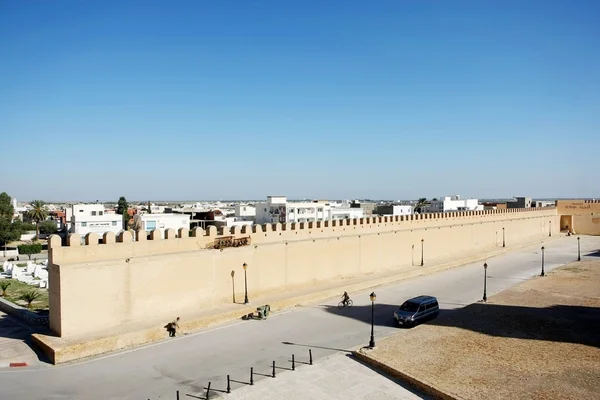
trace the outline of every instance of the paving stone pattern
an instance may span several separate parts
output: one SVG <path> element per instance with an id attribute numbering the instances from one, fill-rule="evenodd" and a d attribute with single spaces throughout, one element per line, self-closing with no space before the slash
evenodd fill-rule
<path id="1" fill-rule="evenodd" d="M 294 400 L 317 399 L 364 400 L 393 400 L 426 399 L 424 395 L 417 394 L 367 367 L 345 354 L 341 353 L 319 360 L 312 365 L 300 365 L 296 367 L 296 371 L 279 372 L 276 378 L 263 378 L 255 382 L 254 386 L 245 386 L 235 389 L 230 395 L 222 394 L 221 398 L 236 400 Z"/>

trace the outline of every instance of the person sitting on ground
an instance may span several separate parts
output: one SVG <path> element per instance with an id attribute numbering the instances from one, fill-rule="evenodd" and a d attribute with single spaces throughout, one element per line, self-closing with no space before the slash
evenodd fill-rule
<path id="1" fill-rule="evenodd" d="M 343 301 L 344 305 L 347 305 L 350 298 L 347 292 L 346 290 L 342 296 Z"/>

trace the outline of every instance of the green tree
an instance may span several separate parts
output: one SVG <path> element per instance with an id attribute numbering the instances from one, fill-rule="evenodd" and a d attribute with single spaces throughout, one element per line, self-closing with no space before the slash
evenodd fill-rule
<path id="1" fill-rule="evenodd" d="M 24 222 L 18 219 L 17 219 L 13 221 L 13 225 L 14 229 L 20 232 L 20 234 L 36 230 L 36 228 L 34 224 L 28 222 Z"/>
<path id="2" fill-rule="evenodd" d="M 29 259 L 31 259 L 31 255 L 40 253 L 42 249 L 42 247 L 41 243 L 33 243 L 31 244 L 23 244 L 18 246 L 18 250 L 19 254 L 28 255 Z"/>
<path id="3" fill-rule="evenodd" d="M 47 234 L 52 234 L 56 233 L 58 229 L 56 224 L 55 222 L 50 220 L 46 220 L 41 223 L 39 228 L 40 232 L 40 233 Z"/>
<path id="4" fill-rule="evenodd" d="M 130 218 L 128 211 L 129 208 L 128 205 L 126 198 L 122 196 L 118 199 L 117 209 L 116 213 L 122 215 L 123 227 L 121 227 L 125 230 L 127 230 Z"/>
<path id="5" fill-rule="evenodd" d="M 424 206 L 428 204 L 427 199 L 425 198 L 419 198 L 415 207 L 415 212 L 421 213 Z"/>
<path id="6" fill-rule="evenodd" d="M 10 219 L 5 217 L 0 217 L 0 244 L 4 249 L 5 253 L 7 244 L 20 238 L 21 232 L 18 228 L 18 224 L 15 222 L 11 223 Z"/>
<path id="7" fill-rule="evenodd" d="M 1 280 L 0 281 L 0 288 L 2 291 L 2 297 L 4 297 L 6 296 L 6 292 L 11 283 L 12 282 L 7 279 L 3 279 Z"/>
<path id="8" fill-rule="evenodd" d="M 10 196 L 5 192 L 1 192 L 3 193 L 0 193 L 0 218 L 9 218 L 11 221 L 14 215 L 14 208 L 12 204 L 12 200 Z"/>
<path id="9" fill-rule="evenodd" d="M 45 220 L 48 216 L 48 212 L 45 205 L 43 201 L 39 200 L 35 200 L 30 203 L 30 205 L 32 208 L 28 213 L 29 217 L 36 225 L 36 239 L 39 239 L 39 226 L 41 222 Z"/>
<path id="10" fill-rule="evenodd" d="M 22 300 L 26 301 L 28 305 L 27 304 L 28 309 L 32 309 L 31 308 L 32 303 L 42 294 L 37 290 L 33 289 L 24 293 L 20 296 L 20 300 Z"/>

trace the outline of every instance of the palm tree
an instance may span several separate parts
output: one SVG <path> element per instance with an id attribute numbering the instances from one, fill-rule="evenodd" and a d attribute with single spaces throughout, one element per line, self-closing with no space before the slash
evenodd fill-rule
<path id="1" fill-rule="evenodd" d="M 28 305 L 27 304 L 28 309 L 31 309 L 31 306 L 33 302 L 34 301 L 41 295 L 39 291 L 38 291 L 34 289 L 24 293 L 20 296 L 20 300 L 22 300 L 26 301 Z"/>
<path id="2" fill-rule="evenodd" d="M 48 216 L 48 212 L 45 205 L 43 201 L 39 200 L 35 200 L 30 203 L 31 209 L 28 214 L 29 218 L 36 223 L 36 239 L 39 239 L 39 224 L 45 220 Z"/>
<path id="3" fill-rule="evenodd" d="M 11 285 L 11 282 L 6 279 L 2 279 L 1 281 L 0 279 L 0 288 L 2 291 L 2 297 L 5 297 L 6 295 L 7 288 Z"/>
<path id="4" fill-rule="evenodd" d="M 414 209 L 415 211 L 416 212 L 421 213 L 423 207 L 428 204 L 427 199 L 425 198 L 419 198 L 416 205 Z"/>

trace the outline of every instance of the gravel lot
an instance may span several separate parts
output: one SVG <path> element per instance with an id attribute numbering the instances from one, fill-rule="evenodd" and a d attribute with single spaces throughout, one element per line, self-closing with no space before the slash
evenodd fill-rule
<path id="1" fill-rule="evenodd" d="M 485 303 L 476 303 L 459 310 L 442 312 L 438 318 L 402 333 L 380 341 L 377 348 L 369 354 L 374 359 L 456 398 L 475 399 L 598 399 L 600 391 L 600 259 L 569 264 L 552 272 L 545 277 L 537 277 L 492 297 Z"/>

